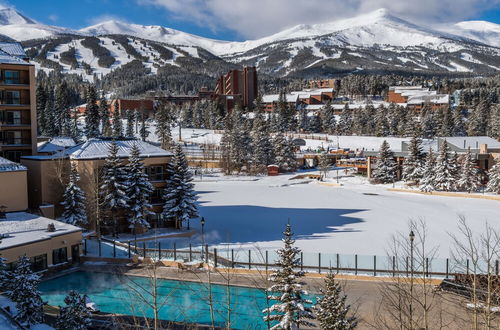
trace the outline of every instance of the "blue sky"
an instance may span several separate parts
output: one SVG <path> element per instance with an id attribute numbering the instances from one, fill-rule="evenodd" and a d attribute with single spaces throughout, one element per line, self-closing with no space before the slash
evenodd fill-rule
<path id="1" fill-rule="evenodd" d="M 78 29 L 112 18 L 139 24 L 164 26 L 207 37 L 226 40 L 241 40 L 265 36 L 295 25 L 330 21 L 341 18 L 349 17 L 383 7 L 387 8 L 396 15 L 413 21 L 450 22 L 471 19 L 486 20 L 500 24 L 500 0 L 401 0 L 397 1 L 389 0 L 11 0 L 3 1 L 6 6 L 11 5 L 27 16 L 43 23 Z"/>

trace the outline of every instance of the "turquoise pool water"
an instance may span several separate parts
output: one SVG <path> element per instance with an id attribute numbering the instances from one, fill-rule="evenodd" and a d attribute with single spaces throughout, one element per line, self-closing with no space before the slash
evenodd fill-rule
<path id="1" fill-rule="evenodd" d="M 143 291 L 152 288 L 147 278 L 131 276 L 121 276 L 113 274 L 84 272 L 73 273 L 40 283 L 43 300 L 51 305 L 58 306 L 64 306 L 64 298 L 70 290 L 75 290 L 82 294 L 87 294 L 92 302 L 96 304 L 98 309 L 103 312 L 153 317 L 152 309 L 147 306 L 132 290 L 137 289 L 152 302 L 152 297 Z M 208 303 L 208 288 L 205 284 L 161 279 L 159 283 L 159 292 L 161 296 L 158 302 L 164 304 L 159 313 L 161 319 L 165 320 L 206 324 L 211 324 L 210 311 Z M 266 325 L 262 319 L 262 311 L 266 306 L 265 292 L 257 289 L 231 286 L 230 290 L 231 308 L 231 327 L 237 329 L 267 329 Z M 220 285 L 212 285 L 212 292 L 214 304 L 214 317 L 217 326 L 225 326 L 228 320 L 227 287 Z"/>

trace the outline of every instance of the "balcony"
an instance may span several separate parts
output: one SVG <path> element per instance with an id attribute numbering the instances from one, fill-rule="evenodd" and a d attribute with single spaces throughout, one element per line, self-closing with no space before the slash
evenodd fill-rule
<path id="1" fill-rule="evenodd" d="M 22 126 L 31 126 L 31 124 L 29 120 L 24 120 L 17 118 L 15 119 L 5 120 L 1 120 L 0 118 L 0 126 L 9 126 L 13 127 Z"/>
<path id="2" fill-rule="evenodd" d="M 5 98 L 1 100 L 0 101 L 0 105 L 3 106 L 11 106 L 15 107 L 16 106 L 29 106 L 30 104 L 30 98 L 26 97 L 24 98 Z"/>
<path id="3" fill-rule="evenodd" d="M 0 143 L 5 146 L 14 145 L 31 145 L 31 139 L 29 138 L 16 138 L 8 137 L 1 140 L 0 139 Z"/>
<path id="4" fill-rule="evenodd" d="M 4 79 L 0 80 L 0 85 L 19 86 L 25 86 L 30 84 L 29 79 L 27 78 L 13 78 L 11 79 Z"/>

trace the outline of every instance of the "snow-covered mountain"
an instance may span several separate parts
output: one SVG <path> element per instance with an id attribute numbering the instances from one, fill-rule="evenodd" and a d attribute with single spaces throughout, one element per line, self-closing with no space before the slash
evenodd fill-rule
<path id="1" fill-rule="evenodd" d="M 451 25 L 421 26 L 396 17 L 386 10 L 381 9 L 355 17 L 321 24 L 298 25 L 264 38 L 240 42 L 216 40 L 202 37 L 165 27 L 134 24 L 117 21 L 108 21 L 81 29 L 77 31 L 38 23 L 12 10 L 7 9 L 0 16 L 0 33 L 24 42 L 25 47 L 41 68 L 48 70 L 59 69 L 68 72 L 84 74 L 87 78 L 96 73 L 104 75 L 135 60 L 139 61 L 153 73 L 165 65 L 182 66 L 211 61 L 212 65 L 205 69 L 211 72 L 233 65 L 256 65 L 262 73 L 280 76 L 294 75 L 302 77 L 363 72 L 412 74 L 421 73 L 466 73 L 489 74 L 500 71 L 500 25 L 481 21 L 462 22 Z M 29 39 L 47 38 L 40 40 Z"/>
<path id="2" fill-rule="evenodd" d="M 21 41 L 32 39 L 49 37 L 61 34 L 68 34 L 81 35 L 81 32 L 66 28 L 42 24 L 37 22 L 34 20 L 23 15 L 14 9 L 5 7 L 0 7 L 0 34 L 4 35 L 16 40 Z"/>

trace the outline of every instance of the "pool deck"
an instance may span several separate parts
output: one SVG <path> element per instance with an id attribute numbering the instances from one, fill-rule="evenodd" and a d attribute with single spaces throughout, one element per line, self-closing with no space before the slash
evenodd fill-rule
<path id="1" fill-rule="evenodd" d="M 381 300 L 382 292 L 387 292 L 389 288 L 394 287 L 395 280 L 389 277 L 380 277 L 345 275 L 338 274 L 337 278 L 342 284 L 348 297 L 348 303 L 355 307 L 360 323 L 357 329 L 370 329 L 379 328 L 375 323 L 384 312 L 380 310 L 383 304 Z M 156 276 L 163 279 L 209 283 L 224 285 L 252 287 L 264 290 L 271 285 L 267 278 L 271 271 L 259 270 L 249 270 L 239 269 L 235 271 L 231 269 L 213 269 L 209 272 L 204 268 L 187 270 L 163 266 L 156 268 Z M 467 327 L 465 322 L 469 316 L 465 307 L 466 302 L 461 296 L 441 291 L 439 295 L 433 293 L 428 299 L 432 304 L 441 306 L 439 315 L 431 316 L 441 323 L 446 324 L 445 328 L 457 329 Z M 151 273 L 151 266 L 137 265 L 112 265 L 84 264 L 80 269 L 85 271 L 118 273 L 126 275 L 149 277 Z M 315 294 L 319 293 L 324 283 L 324 274 L 307 274 L 303 279 L 305 289 L 310 293 Z M 425 285 L 436 287 L 441 282 L 438 280 L 428 280 Z M 423 286 L 416 281 L 416 288 Z"/>

